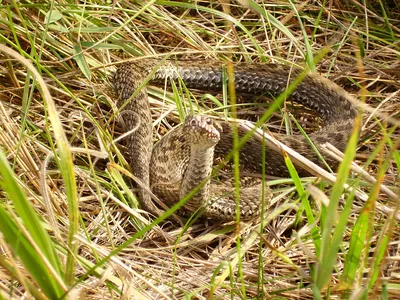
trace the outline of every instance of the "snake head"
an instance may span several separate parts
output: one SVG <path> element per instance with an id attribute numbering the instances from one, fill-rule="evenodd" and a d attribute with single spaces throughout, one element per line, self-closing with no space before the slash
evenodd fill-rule
<path id="1" fill-rule="evenodd" d="M 209 148 L 215 146 L 219 142 L 220 138 L 220 125 L 207 116 L 195 115 L 197 116 L 187 116 L 184 123 L 182 128 L 185 140 L 193 146 L 204 148 Z"/>

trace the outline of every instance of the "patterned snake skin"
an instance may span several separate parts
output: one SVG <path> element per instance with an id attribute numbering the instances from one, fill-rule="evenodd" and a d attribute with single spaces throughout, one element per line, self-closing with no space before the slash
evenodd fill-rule
<path id="1" fill-rule="evenodd" d="M 120 64 L 114 78 L 114 85 L 119 97 L 118 105 L 128 112 L 123 117 L 128 130 L 137 129 L 127 138 L 131 165 L 135 176 L 156 195 L 169 206 L 176 203 L 197 187 L 197 192 L 184 206 L 183 213 L 192 213 L 202 209 L 204 217 L 223 220 L 235 220 L 235 199 L 232 185 L 207 179 L 211 175 L 214 157 L 223 157 L 230 152 L 233 146 L 232 127 L 231 123 L 224 121 L 214 121 L 205 116 L 188 117 L 182 126 L 175 127 L 153 147 L 152 121 L 146 88 L 139 88 L 147 78 L 152 85 L 161 85 L 180 78 L 188 88 L 210 91 L 221 91 L 223 86 L 223 69 L 221 63 L 191 62 L 161 62 L 156 60 L 144 60 Z M 323 129 L 307 135 L 318 149 L 324 142 L 329 142 L 339 149 L 344 150 L 352 130 L 357 113 L 356 108 L 351 104 L 350 97 L 345 91 L 330 81 L 318 75 L 310 74 L 304 78 L 291 95 L 291 99 L 315 111 L 324 123 Z M 286 65 L 270 64 L 244 64 L 234 64 L 234 76 L 236 93 L 277 96 L 284 92 L 290 82 L 303 71 Z M 258 184 L 241 188 L 239 207 L 241 218 L 245 220 L 260 215 L 261 201 L 267 201 L 271 196 L 269 189 Z M 240 169 L 261 174 L 262 170 L 262 144 L 254 139 L 249 139 L 240 151 Z M 280 141 L 322 167 L 324 165 L 302 135 L 274 135 Z M 284 177 L 289 175 L 281 154 L 266 148 L 266 174 Z M 142 186 L 139 190 L 139 196 L 145 209 L 155 214 L 160 212 L 153 203 L 148 192 Z M 337 162 L 326 156 L 325 161 L 334 168 Z M 300 175 L 308 175 L 305 171 L 299 170 Z M 246 134 L 239 128 L 239 136 Z"/>

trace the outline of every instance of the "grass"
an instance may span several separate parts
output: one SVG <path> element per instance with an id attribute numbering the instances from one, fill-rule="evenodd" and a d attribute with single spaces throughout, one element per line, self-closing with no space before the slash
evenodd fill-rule
<path id="1" fill-rule="evenodd" d="M 400 8 L 396 1 L 297 1 L 260 4 L 253 1 L 235 3 L 174 1 L 128 2 L 99 3 L 94 1 L 39 3 L 4 1 L 0 4 L 0 139 L 1 231 L 0 290 L 2 298 L 34 297 L 40 299 L 56 299 L 64 296 L 93 298 L 178 299 L 196 297 L 200 299 L 325 298 L 362 299 L 373 298 L 392 299 L 400 297 L 399 264 L 399 130 Z M 336 177 L 299 178 L 290 155 L 286 157 L 292 179 L 266 178 L 274 193 L 270 212 L 259 222 L 224 224 L 201 220 L 183 226 L 177 222 L 151 218 L 140 208 L 128 181 L 129 165 L 115 139 L 121 135 L 110 79 L 116 62 L 143 55 L 164 57 L 285 63 L 300 65 L 323 74 L 364 102 L 360 136 L 354 132 Z M 268 110 L 262 101 L 247 106 L 238 94 L 237 104 L 232 104 L 232 91 L 228 89 L 221 96 L 187 90 L 179 81 L 170 91 L 152 87 L 149 91 L 154 124 L 154 139 L 158 140 L 193 111 L 221 117 L 232 117 L 235 111 L 240 118 L 255 122 L 269 118 L 268 127 L 271 131 L 296 131 L 299 123 L 306 132 L 314 127 L 311 120 L 292 119 L 292 112 L 298 118 L 296 107 L 284 102 L 281 111 Z M 366 173 L 357 170 L 349 164 L 353 159 Z"/>

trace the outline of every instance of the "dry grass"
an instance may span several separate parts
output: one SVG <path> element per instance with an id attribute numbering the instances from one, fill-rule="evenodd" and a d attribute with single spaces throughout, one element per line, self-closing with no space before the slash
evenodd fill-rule
<path id="1" fill-rule="evenodd" d="M 305 63 L 343 87 L 368 105 L 356 154 L 356 162 L 378 181 L 378 185 L 369 185 L 364 177 L 352 176 L 346 181 L 367 195 L 367 204 L 359 198 L 354 199 L 328 290 L 322 289 L 322 298 L 339 298 L 379 297 L 400 298 L 400 250 L 398 222 L 393 215 L 376 209 L 377 205 L 397 212 L 399 202 L 376 189 L 382 182 L 398 196 L 400 155 L 397 149 L 400 142 L 399 118 L 400 104 L 400 8 L 396 1 L 369 1 L 367 8 L 359 1 L 328 1 L 324 8 L 319 1 L 274 1 L 258 11 L 255 3 L 243 1 L 226 5 L 221 2 L 161 2 L 142 4 L 115 1 L 113 6 L 101 3 L 69 4 L 60 1 L 56 5 L 30 4 L 14 6 L 5 1 L 0 12 L 0 41 L 32 62 L 48 85 L 72 153 L 79 213 L 71 217 L 71 197 L 60 167 L 64 163 L 51 157 L 57 142 L 48 104 L 35 87 L 26 69 L 18 60 L 0 53 L 0 142 L 19 183 L 50 233 L 65 270 L 74 272 L 64 276 L 71 296 L 94 299 L 109 298 L 155 299 L 210 298 L 319 298 L 312 276 L 319 258 L 313 229 L 323 232 L 320 223 L 310 224 L 305 221 L 293 227 L 294 220 L 306 218 L 296 214 L 302 206 L 292 180 L 272 180 L 275 208 L 264 229 L 258 223 L 235 225 L 203 221 L 183 227 L 174 221 L 164 221 L 157 225 L 151 224 L 146 212 L 139 210 L 122 168 L 130 169 L 113 140 L 120 135 L 111 78 L 115 62 L 141 55 L 174 55 L 187 59 L 229 59 L 241 61 Z M 201 93 L 184 94 L 177 103 L 171 93 L 150 87 L 151 102 L 156 141 L 181 120 L 192 105 L 195 110 L 221 116 L 228 113 L 208 98 L 203 101 Z M 0 238 L 4 258 L 0 272 L 0 289 L 4 297 L 21 298 L 34 294 L 25 282 L 35 282 L 4 238 Z M 342 276 L 344 266 L 354 258 L 345 256 L 359 224 L 366 226 L 366 240 L 355 249 L 361 250 L 354 281 L 346 285 Z M 253 121 L 266 108 L 262 106 L 244 106 L 239 116 Z M 73 262 L 65 262 L 70 245 L 67 235 L 78 246 L 76 270 Z M 303 185 L 312 183 L 330 196 L 330 186 L 313 178 L 304 178 Z M 315 219 L 326 217 L 326 208 L 311 200 Z M 330 44 L 328 53 L 316 64 L 313 57 Z M 2 192 L 0 196 L 11 212 L 14 208 L 8 196 Z M 345 193 L 339 206 L 340 214 L 349 196 Z M 280 117 L 272 126 L 281 130 L 283 122 Z M 8 264 L 21 273 L 19 277 L 10 271 Z M 71 222 L 76 222 L 79 228 L 71 229 Z M 240 252 L 237 246 L 238 235 L 241 239 Z M 49 163 L 40 171 L 47 156 Z M 45 185 L 39 180 L 45 173 Z M 266 12 L 275 18 L 267 19 Z M 284 121 L 289 119 L 284 111 Z"/>

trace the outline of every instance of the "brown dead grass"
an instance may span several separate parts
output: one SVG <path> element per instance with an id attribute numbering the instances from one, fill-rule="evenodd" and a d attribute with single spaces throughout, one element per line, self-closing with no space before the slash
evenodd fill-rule
<path id="1" fill-rule="evenodd" d="M 143 223 L 148 223 L 146 213 L 135 209 L 127 210 L 134 200 L 125 194 L 112 172 L 114 162 L 129 168 L 112 142 L 121 132 L 116 124 L 114 96 L 110 89 L 110 80 L 114 62 L 136 55 L 173 54 L 192 59 L 222 59 L 228 57 L 236 61 L 303 62 L 306 46 L 296 15 L 286 2 L 274 1 L 265 8 L 284 24 L 297 41 L 297 45 L 256 13 L 239 4 L 227 4 L 226 12 L 244 25 L 252 34 L 257 44 L 239 29 L 216 14 L 203 11 L 155 4 L 125 25 L 121 26 L 140 9 L 140 5 L 115 1 L 115 10 L 88 4 L 82 28 L 97 28 L 97 32 L 88 30 L 79 32 L 79 25 L 72 12 L 66 11 L 58 23 L 69 29 L 68 34 L 50 28 L 40 49 L 42 34 L 34 29 L 43 28 L 43 16 L 37 7 L 21 7 L 25 22 L 16 13 L 13 18 L 21 48 L 28 53 L 33 51 L 30 39 L 35 38 L 36 51 L 42 50 L 40 65 L 58 107 L 71 146 L 101 151 L 101 143 L 109 155 L 107 160 L 77 153 L 75 160 L 82 226 L 78 238 L 80 256 L 94 263 L 131 237 Z M 242 265 L 243 283 L 235 266 L 227 278 L 218 269 L 225 270 L 226 262 L 232 262 L 237 255 L 235 226 L 223 227 L 221 223 L 198 222 L 185 230 L 175 222 L 165 221 L 131 243 L 109 261 L 100 279 L 92 276 L 77 285 L 72 293 L 83 298 L 97 299 L 119 297 L 118 290 L 127 298 L 181 299 L 190 293 L 198 299 L 244 298 L 241 292 L 244 285 L 248 299 L 261 297 L 260 286 L 266 297 L 312 299 L 310 272 L 314 262 L 313 246 L 307 228 L 291 230 L 296 210 L 290 209 L 272 220 L 260 239 L 255 238 L 259 224 L 242 224 L 239 232 L 244 244 L 249 243 Z M 358 1 L 330 1 L 321 16 L 311 48 L 314 54 L 333 41 L 335 45 L 317 66 L 317 72 L 324 74 L 357 97 L 362 85 L 367 89 L 365 102 L 380 115 L 399 120 L 400 102 L 400 10 L 393 0 L 385 3 L 393 6 L 389 27 L 393 34 L 392 40 L 379 9 L 379 0 L 366 9 Z M 27 103 L 23 96 L 27 71 L 0 53 L 0 143 L 14 168 L 16 175 L 38 212 L 48 222 L 49 215 L 40 190 L 40 167 L 51 148 L 43 102 L 38 92 L 30 90 L 32 99 Z M 57 225 L 55 239 L 63 245 L 68 229 L 68 208 L 61 178 L 54 161 L 48 166 L 46 180 Z M 357 155 L 358 164 L 363 165 L 392 124 L 367 113 Z M 390 297 L 400 297 L 399 280 L 399 227 L 397 222 L 392 228 L 391 240 L 385 263 L 381 268 L 380 281 L 396 287 L 387 290 Z M 151 100 L 156 139 L 165 134 L 179 119 L 175 104 L 156 95 L 159 90 L 152 89 Z M 308 39 L 312 36 L 320 7 L 317 1 L 297 2 Z M 92 77 L 86 78 L 73 57 L 72 47 L 80 42 L 101 42 L 124 49 L 109 49 L 105 46 L 82 49 Z M 18 286 L 11 288 L 9 274 L 1 269 L 0 290 L 22 298 L 24 290 Z M 396 192 L 400 184 L 397 165 L 394 160 L 385 175 L 385 184 Z M 275 192 L 277 205 L 287 203 L 298 198 L 290 185 L 281 187 Z M 340 287 L 336 286 L 343 267 L 344 251 L 341 251 L 332 280 L 332 297 L 341 295 Z M 388 216 L 377 211 L 370 253 Z M 363 203 L 357 200 L 348 225 L 350 234 Z M 354 54 L 358 44 L 363 46 L 362 75 Z M 225 9 L 219 2 L 197 3 L 221 12 Z M 370 174 L 375 174 L 380 164 L 376 159 L 366 168 Z M 381 203 L 394 209 L 398 205 L 382 194 Z M 399 145 L 400 133 L 398 126 L 391 134 L 391 140 Z M 2 34 L 13 40 L 10 28 L 0 23 Z M 383 293 L 378 283 L 370 293 L 372 298 Z M 85 273 L 85 267 L 79 266 L 76 277 Z M 263 284 L 257 286 L 261 271 L 263 275 Z M 344 236 L 345 251 L 349 236 Z M 51 78 L 50 74 L 59 80 L 65 87 Z M 29 20 L 28 31 L 22 29 Z M 103 31 L 108 26 L 116 31 Z M 211 108 L 206 102 L 201 107 Z M 220 282 L 215 288 L 211 282 Z M 347 33 L 353 19 L 354 24 Z"/>

